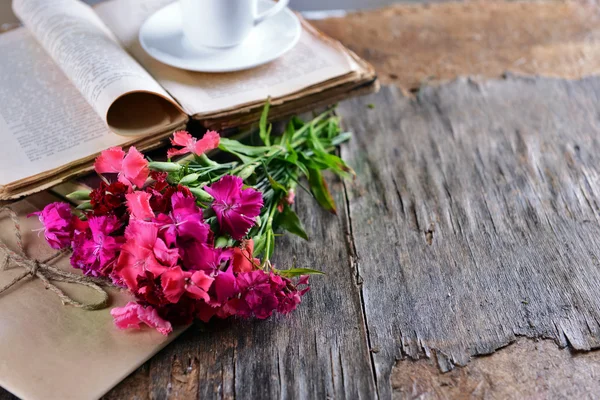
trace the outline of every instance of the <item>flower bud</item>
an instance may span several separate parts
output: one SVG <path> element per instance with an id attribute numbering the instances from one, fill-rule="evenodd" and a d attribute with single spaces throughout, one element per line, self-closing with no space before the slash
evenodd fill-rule
<path id="1" fill-rule="evenodd" d="M 188 185 L 197 181 L 200 175 L 197 173 L 193 173 L 185 176 L 179 181 L 179 184 L 184 185 Z"/>
<path id="2" fill-rule="evenodd" d="M 189 187 L 190 192 L 200 201 L 203 202 L 211 202 L 215 199 L 212 196 L 202 189 L 198 187 Z"/>
<path id="3" fill-rule="evenodd" d="M 246 166 L 236 175 L 243 179 L 241 180 L 245 180 L 251 176 L 254 172 L 257 166 L 258 165 L 254 163 Z"/>
<path id="4" fill-rule="evenodd" d="M 90 201 L 84 201 L 76 207 L 76 209 L 81 210 L 89 210 L 93 208 Z"/>
<path id="5" fill-rule="evenodd" d="M 177 172 L 181 170 L 182 166 L 182 165 L 176 163 L 168 162 L 151 162 L 148 164 L 150 169 L 158 171 L 169 172 Z"/>
<path id="6" fill-rule="evenodd" d="M 229 239 L 226 237 L 222 236 L 215 238 L 214 247 L 217 248 L 223 248 L 227 247 L 229 243 Z"/>
<path id="7" fill-rule="evenodd" d="M 90 200 L 90 195 L 91 191 L 89 190 L 82 190 L 80 191 L 76 191 L 66 195 L 67 198 L 71 200 Z"/>

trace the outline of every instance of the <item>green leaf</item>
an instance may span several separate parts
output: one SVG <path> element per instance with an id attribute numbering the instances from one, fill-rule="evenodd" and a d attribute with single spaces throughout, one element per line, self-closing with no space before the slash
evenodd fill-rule
<path id="1" fill-rule="evenodd" d="M 253 239 L 254 245 L 254 253 L 253 251 L 254 256 L 258 256 L 262 254 L 264 252 L 266 245 L 266 241 L 264 236 L 260 235 L 256 235 Z"/>
<path id="2" fill-rule="evenodd" d="M 282 213 L 279 213 L 276 217 L 274 222 L 276 226 L 280 227 L 291 233 L 296 235 L 306 240 L 310 239 L 309 238 L 305 230 L 303 225 L 298 216 L 290 207 L 286 205 Z"/>
<path id="3" fill-rule="evenodd" d="M 269 175 L 268 174 L 268 179 L 271 186 L 274 190 L 278 190 L 280 191 L 287 192 L 287 190 L 285 186 L 284 186 Z"/>
<path id="4" fill-rule="evenodd" d="M 288 147 L 288 152 L 291 145 L 291 143 L 294 136 L 295 130 L 294 124 L 293 121 L 289 121 L 281 138 L 281 139 L 280 143 Z"/>
<path id="5" fill-rule="evenodd" d="M 326 210 L 334 214 L 337 214 L 336 206 L 326 183 L 321 173 L 318 169 L 309 168 L 309 175 L 308 177 L 310 189 L 318 203 Z"/>
<path id="6" fill-rule="evenodd" d="M 231 153 L 237 153 L 249 156 L 262 156 L 271 149 L 271 147 L 265 146 L 251 146 L 245 145 L 236 140 L 225 138 L 220 138 L 219 148 L 220 150 Z"/>
<path id="7" fill-rule="evenodd" d="M 276 270 L 276 273 L 282 276 L 287 278 L 291 278 L 304 275 L 313 275 L 317 274 L 320 275 L 324 275 L 326 274 L 321 271 L 307 268 L 292 268 L 294 269 L 282 270 Z"/>
<path id="8" fill-rule="evenodd" d="M 326 151 L 326 150 L 320 140 L 316 135 L 314 128 L 311 126 L 309 130 L 310 144 L 314 152 L 316 157 L 315 161 L 322 163 L 337 174 L 345 178 L 349 178 L 354 175 L 354 171 L 339 157 Z"/>
<path id="9" fill-rule="evenodd" d="M 259 135 L 261 139 L 266 146 L 271 146 L 270 137 L 272 128 L 272 124 L 268 124 L 267 118 L 268 120 L 268 115 L 270 107 L 270 99 L 268 99 L 263 109 L 259 124 Z"/>

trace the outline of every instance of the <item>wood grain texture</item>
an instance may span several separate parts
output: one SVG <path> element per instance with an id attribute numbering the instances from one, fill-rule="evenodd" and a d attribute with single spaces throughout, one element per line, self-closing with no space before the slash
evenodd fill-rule
<path id="1" fill-rule="evenodd" d="M 397 88 L 387 87 L 380 94 L 341 104 L 340 112 L 357 136 L 342 153 L 358 173 L 357 181 L 348 187 L 350 214 L 371 346 L 378 350 L 373 356 L 381 398 L 390 398 L 390 375 L 395 359 L 434 357 L 442 371 L 449 371 L 456 365 L 465 365 L 473 355 L 489 354 L 522 336 L 552 338 L 561 346 L 569 345 L 575 350 L 588 350 L 600 346 L 600 256 L 599 191 L 600 150 L 597 94 L 600 90 L 600 79 L 593 78 L 577 81 L 513 77 L 483 83 L 462 79 L 444 86 L 424 88 L 413 101 L 403 97 Z M 361 112 L 369 102 L 376 104 L 373 110 Z"/>
<path id="2" fill-rule="evenodd" d="M 473 1 L 426 4 L 400 4 L 377 10 L 351 13 L 342 18 L 333 18 L 312 22 L 321 30 L 340 41 L 373 64 L 382 82 L 395 84 L 407 91 L 416 89 L 423 85 L 451 80 L 461 76 L 499 77 L 506 71 L 524 74 L 549 76 L 576 79 L 598 73 L 600 69 L 600 8 L 596 2 L 575 1 Z"/>

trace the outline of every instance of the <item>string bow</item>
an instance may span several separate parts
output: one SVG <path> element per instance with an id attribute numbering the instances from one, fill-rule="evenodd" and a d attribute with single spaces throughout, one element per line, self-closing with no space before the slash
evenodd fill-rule
<path id="1" fill-rule="evenodd" d="M 16 252 L 10 249 L 5 242 L 0 239 L 0 251 L 4 252 L 5 256 L 4 265 L 0 267 L 0 270 L 4 270 L 11 264 L 24 268 L 25 270 L 6 285 L 0 288 L 0 295 L 21 281 L 30 277 L 36 277 L 44 283 L 45 287 L 55 293 L 60 299 L 64 305 L 68 304 L 78 308 L 89 310 L 97 310 L 107 307 L 108 303 L 108 293 L 99 285 L 105 285 L 108 283 L 101 279 L 79 275 L 59 269 L 58 267 L 48 264 L 66 253 L 66 251 L 60 251 L 49 257 L 42 260 L 32 259 L 26 255 L 22 239 L 20 225 L 17 214 L 9 207 L 4 207 L 0 208 L 0 213 L 4 212 L 8 213 L 13 223 L 19 252 Z M 71 283 L 86 286 L 100 293 L 102 297 L 99 301 L 91 303 L 81 303 L 71 298 L 50 281 Z"/>

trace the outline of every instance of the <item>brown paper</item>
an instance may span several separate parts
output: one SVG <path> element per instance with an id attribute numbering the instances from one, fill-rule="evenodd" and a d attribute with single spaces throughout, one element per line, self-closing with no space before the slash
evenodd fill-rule
<path id="1" fill-rule="evenodd" d="M 120 331 L 113 325 L 110 308 L 124 305 L 133 298 L 125 291 L 109 289 L 110 307 L 102 310 L 88 311 L 63 305 L 55 293 L 45 289 L 40 279 L 28 278 L 0 296 L 0 385 L 17 396 L 27 400 L 50 399 L 96 399 L 104 394 L 179 335 L 185 329 L 178 329 L 167 337 L 148 327 L 137 330 Z M 42 226 L 35 217 L 27 219 L 26 215 L 57 199 L 48 194 L 43 193 L 10 205 L 19 215 L 24 242 L 28 256 L 42 259 L 54 253 L 42 236 L 32 230 Z M 80 285 L 56 283 L 69 296 L 80 301 L 93 301 L 98 299 L 99 293 Z M 3 213 L 0 217 L 0 238 L 17 251 L 17 246 L 12 223 L 7 214 Z M 12 266 L 7 271 L 0 271 L 0 287 L 7 283 L 24 269 Z M 67 256 L 56 262 L 56 266 L 72 271 Z"/>

